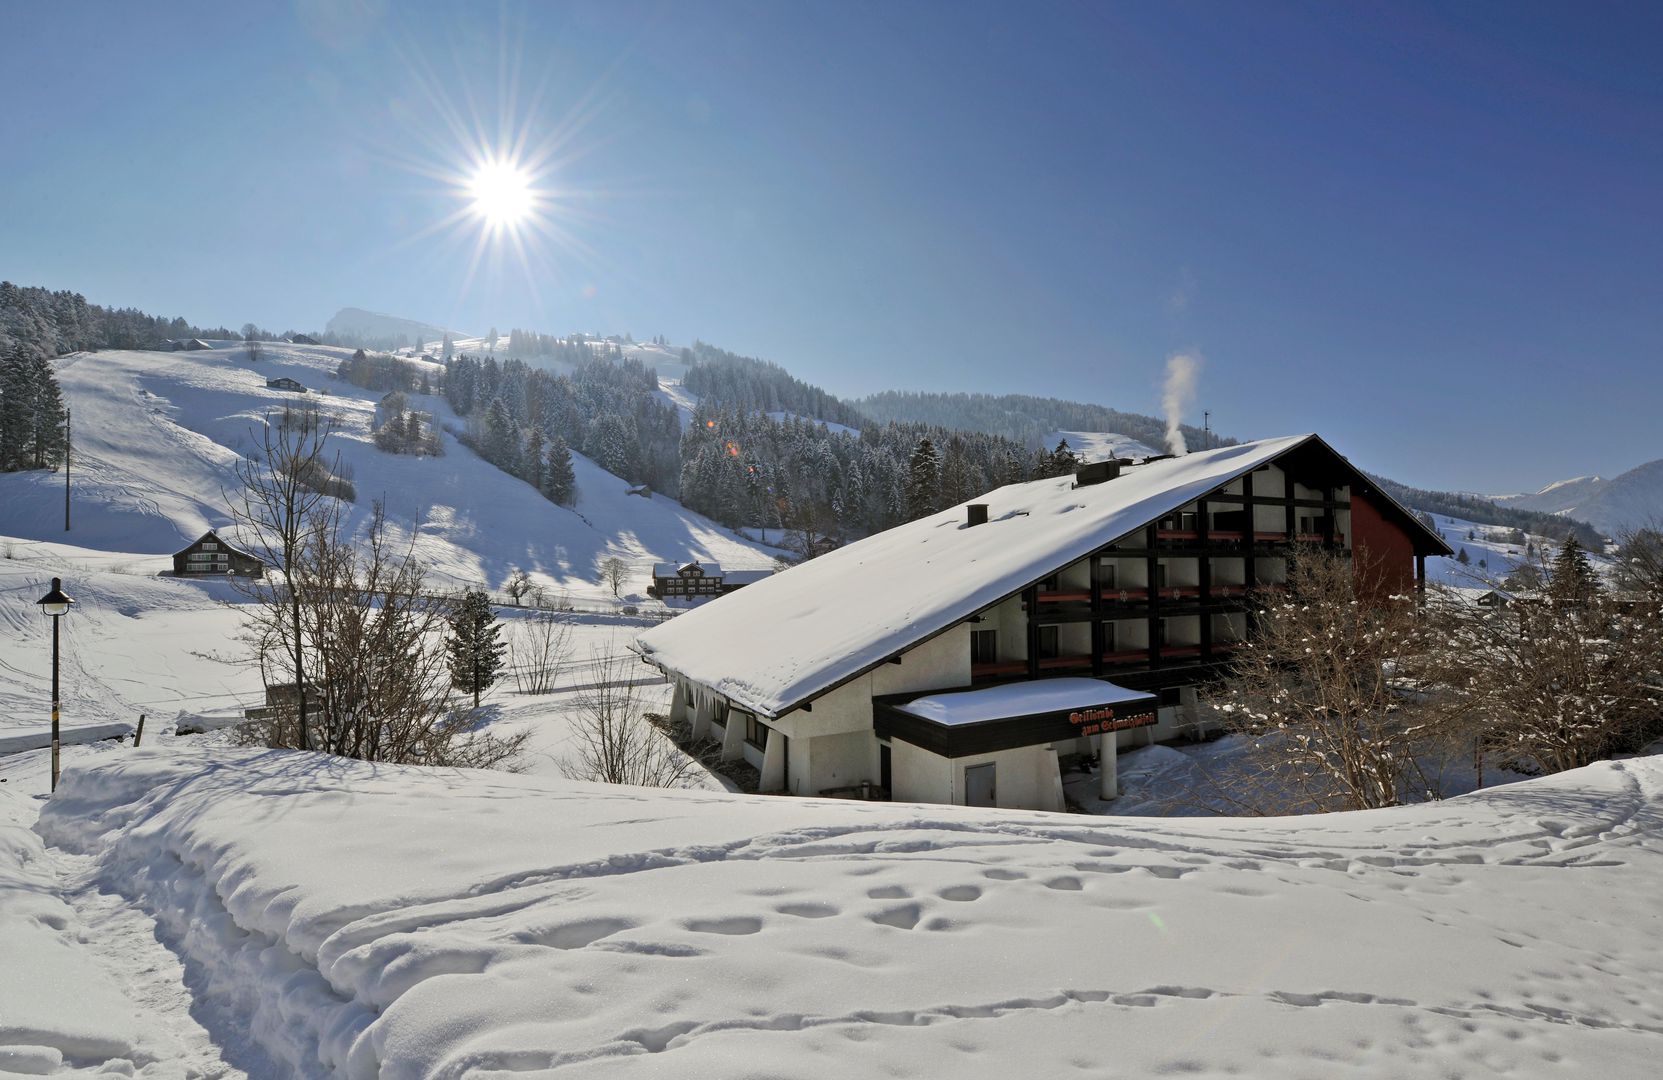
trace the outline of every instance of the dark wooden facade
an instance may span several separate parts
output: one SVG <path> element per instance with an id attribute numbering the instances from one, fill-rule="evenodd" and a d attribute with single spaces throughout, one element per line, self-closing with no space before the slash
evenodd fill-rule
<path id="1" fill-rule="evenodd" d="M 1273 463 L 1284 475 L 1255 491 L 1255 476 L 1269 471 L 1268 464 L 1104 545 L 1086 559 L 1089 582 L 1060 583 L 1061 571 L 1020 591 L 1022 659 L 998 659 L 1009 650 L 997 642 L 972 645 L 973 686 L 1054 676 L 1092 676 L 1135 689 L 1163 692 L 1215 678 L 1251 632 L 1255 611 L 1285 587 L 1287 557 L 1298 550 L 1328 550 L 1353 560 L 1359 596 L 1375 597 L 1424 588 L 1426 556 L 1447 553 L 1447 546 L 1323 443 L 1305 445 Z M 1347 512 L 1352 536 L 1344 535 L 1337 526 L 1339 512 Z M 1181 621 L 1187 632 L 1177 636 L 1168 630 Z M 1002 624 L 1008 634 L 1016 629 L 1007 618 Z M 973 634 L 984 624 L 972 619 Z"/>
<path id="2" fill-rule="evenodd" d="M 234 576 L 263 577 L 264 565 L 257 557 L 223 541 L 214 531 L 209 531 L 184 549 L 173 555 L 175 576 Z"/>
<path id="3" fill-rule="evenodd" d="M 663 600 L 675 599 L 688 600 L 716 597 L 735 590 L 768 575 L 770 571 L 743 570 L 739 571 L 725 571 L 717 564 L 703 565 L 696 560 L 679 566 L 671 564 L 655 564 L 652 584 L 647 594 Z"/>

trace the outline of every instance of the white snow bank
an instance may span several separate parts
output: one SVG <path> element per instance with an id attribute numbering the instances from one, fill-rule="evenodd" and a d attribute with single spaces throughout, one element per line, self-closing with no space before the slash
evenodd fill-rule
<path id="1" fill-rule="evenodd" d="M 137 1019 L 129 1002 L 112 984 L 83 941 L 74 911 L 57 894 L 58 882 L 40 840 L 25 824 L 34 817 L 36 802 L 0 787 L 0 1072 L 29 1074 L 56 1071 L 67 1058 L 81 1065 L 131 1057 L 138 1039 Z"/>
<path id="2" fill-rule="evenodd" d="M 227 1009 L 296 1076 L 444 1077 L 553 1070 L 585 1077 L 718 1077 L 1160 1075 L 1389 1078 L 1454 1075 L 1651 1077 L 1663 1033 L 1663 938 L 1652 932 L 1663 874 L 1663 765 L 1652 759 L 1612 763 L 1434 805 L 1310 819 L 1155 822 L 942 807 L 736 797 L 589 786 L 521 776 L 379 767 L 287 752 L 128 752 L 71 769 L 38 826 L 50 842 L 91 854 L 204 975 L 199 999 Z"/>

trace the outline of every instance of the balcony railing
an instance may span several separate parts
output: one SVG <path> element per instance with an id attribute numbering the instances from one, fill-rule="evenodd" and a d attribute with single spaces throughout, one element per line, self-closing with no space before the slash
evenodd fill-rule
<path id="1" fill-rule="evenodd" d="M 1029 670 L 1027 660 L 1011 660 L 971 664 L 972 679 L 996 678 L 1002 676 L 1024 676 Z M 1041 672 L 1064 670 L 1088 670 L 1093 666 L 1090 654 L 1074 654 L 1065 656 L 1040 658 L 1038 666 Z M 1102 659 L 1105 667 L 1125 667 L 1146 664 L 1150 655 L 1147 648 L 1103 653 Z M 1195 658 L 1201 655 L 1201 645 L 1192 643 L 1162 646 L 1159 651 L 1161 660 Z M 1232 651 L 1242 643 L 1236 641 L 1220 641 L 1213 644 L 1212 651 L 1215 655 Z"/>

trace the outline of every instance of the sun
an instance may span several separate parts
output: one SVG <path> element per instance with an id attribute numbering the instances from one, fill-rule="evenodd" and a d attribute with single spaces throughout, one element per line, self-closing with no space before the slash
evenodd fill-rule
<path id="1" fill-rule="evenodd" d="M 487 225 L 495 229 L 512 228 L 528 220 L 536 209 L 536 196 L 533 177 L 524 169 L 511 161 L 500 159 L 487 159 L 477 167 L 467 182 L 467 189 L 472 201 L 472 209 Z"/>

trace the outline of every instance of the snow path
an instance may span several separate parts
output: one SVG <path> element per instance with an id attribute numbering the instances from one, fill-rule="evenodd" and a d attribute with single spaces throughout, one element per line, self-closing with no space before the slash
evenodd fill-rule
<path id="1" fill-rule="evenodd" d="M 270 1063 L 258 1049 L 236 1034 L 235 1018 L 213 1015 L 211 1003 L 197 1001 L 182 960 L 159 939 L 157 922 L 141 908 L 111 890 L 102 882 L 102 870 L 96 859 L 48 847 L 48 857 L 57 867 L 63 898 L 81 920 L 83 937 L 95 958 L 138 1011 L 138 1023 L 159 1056 L 156 1065 L 140 1072 L 144 1077 L 202 1078 L 206 1080 L 246 1078 L 251 1064 L 257 1075 L 272 1075 Z M 218 1036 L 205 1027 L 198 1014 L 215 1024 Z"/>

